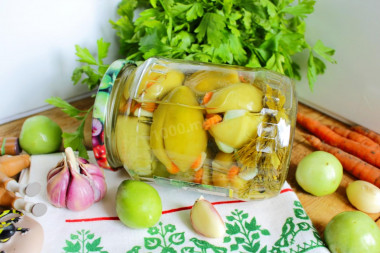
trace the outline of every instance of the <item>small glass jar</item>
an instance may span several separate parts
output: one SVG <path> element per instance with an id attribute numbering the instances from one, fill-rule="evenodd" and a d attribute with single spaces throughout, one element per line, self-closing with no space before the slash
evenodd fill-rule
<path id="1" fill-rule="evenodd" d="M 92 129 L 94 154 L 100 166 L 114 170 L 123 166 L 133 179 L 152 181 L 245 200 L 271 197 L 278 194 L 287 176 L 294 133 L 297 107 L 297 100 L 293 81 L 286 76 L 264 69 L 257 69 L 228 65 L 220 65 L 162 58 L 150 58 L 138 66 L 131 62 L 123 60 L 116 61 L 109 67 L 102 80 L 95 100 Z"/>

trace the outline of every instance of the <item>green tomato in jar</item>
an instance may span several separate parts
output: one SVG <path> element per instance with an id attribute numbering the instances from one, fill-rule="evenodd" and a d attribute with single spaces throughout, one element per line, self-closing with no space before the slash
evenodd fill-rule
<path id="1" fill-rule="evenodd" d="M 342 165 L 337 158 L 333 155 L 327 152 L 321 151 L 315 151 L 304 157 L 300 162 L 297 167 L 296 174 L 296 181 L 305 191 L 310 193 L 316 196 L 322 196 L 330 194 L 336 191 L 341 181 L 343 174 L 343 169 Z"/>
<path id="2" fill-rule="evenodd" d="M 324 232 L 324 238 L 328 247 L 332 253 L 376 253 L 380 252 L 380 229 L 372 219 L 367 215 L 359 211 L 346 211 L 335 216 L 327 225 Z"/>
<path id="3" fill-rule="evenodd" d="M 36 115 L 38 116 L 33 116 L 25 120 L 22 126 L 19 138 L 20 145 L 23 150 L 30 154 L 45 154 L 54 152 L 59 150 L 62 140 L 62 130 L 60 126 L 55 122 L 48 117 L 41 115 Z"/>
<path id="4" fill-rule="evenodd" d="M 141 181 L 133 180 L 124 180 L 119 186 L 117 190 L 116 199 L 116 211 L 118 216 L 122 223 L 129 227 L 134 228 L 148 228 L 154 226 L 159 220 L 161 216 L 162 212 L 162 204 L 161 199 L 156 189 L 147 183 Z"/>

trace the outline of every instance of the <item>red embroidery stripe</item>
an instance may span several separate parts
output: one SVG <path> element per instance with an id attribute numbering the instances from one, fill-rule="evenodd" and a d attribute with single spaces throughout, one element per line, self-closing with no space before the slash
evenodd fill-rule
<path id="1" fill-rule="evenodd" d="M 76 222 L 88 222 L 95 221 L 114 220 L 119 220 L 119 218 L 117 217 L 95 217 L 97 218 L 93 218 L 73 219 L 67 219 L 66 221 L 67 223 Z M 186 206 L 184 207 L 176 208 L 162 211 L 162 214 L 173 213 L 186 210 L 189 210 L 193 207 L 191 206 Z M 230 204 L 237 203 L 241 203 L 246 201 L 240 200 L 232 200 L 230 201 L 226 201 L 212 202 L 213 205 Z M 282 190 L 281 189 L 280 194 L 287 192 L 294 191 L 290 188 L 286 188 Z"/>

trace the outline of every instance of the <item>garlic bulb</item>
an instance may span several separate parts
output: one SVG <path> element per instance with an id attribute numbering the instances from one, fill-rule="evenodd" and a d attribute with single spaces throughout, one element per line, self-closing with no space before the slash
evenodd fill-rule
<path id="1" fill-rule="evenodd" d="M 65 156 L 61 161 L 57 163 L 56 167 L 50 170 L 47 175 L 47 192 L 49 201 L 56 207 L 66 207 L 71 210 L 75 211 L 79 211 L 87 209 L 94 203 L 102 199 L 105 195 L 107 187 L 102 169 L 98 166 L 90 163 L 85 159 L 80 157 L 76 158 L 71 147 L 65 148 Z"/>

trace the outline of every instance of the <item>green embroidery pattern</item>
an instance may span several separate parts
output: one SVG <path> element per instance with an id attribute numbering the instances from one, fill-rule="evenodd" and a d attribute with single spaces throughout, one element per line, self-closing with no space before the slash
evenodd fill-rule
<path id="1" fill-rule="evenodd" d="M 108 251 L 102 251 L 103 247 L 99 247 L 100 241 L 101 243 L 101 238 L 94 239 L 95 235 L 88 230 L 86 231 L 82 229 L 81 231 L 77 231 L 77 234 L 71 234 L 70 237 L 71 240 L 66 240 L 66 245 L 63 249 L 65 253 L 88 253 L 92 252 L 103 253 L 108 253 Z"/>
<path id="2" fill-rule="evenodd" d="M 294 207 L 293 209 L 295 217 L 303 221 L 299 222 L 295 221 L 294 217 L 288 217 L 282 227 L 282 231 L 279 239 L 275 243 L 269 253 L 302 253 L 320 247 L 324 247 L 324 244 L 317 231 L 311 224 L 310 220 L 299 201 L 294 201 Z M 308 242 L 304 242 L 303 245 L 294 245 L 295 239 L 298 233 L 309 231 L 312 230 L 315 239 Z M 307 220 L 308 222 L 304 222 Z"/>
<path id="3" fill-rule="evenodd" d="M 210 252 L 219 253 L 223 253 L 228 252 L 226 248 L 213 245 L 206 241 L 195 238 L 191 238 L 189 241 L 193 243 L 195 247 L 191 246 L 183 246 L 186 242 L 184 232 L 176 232 L 176 226 L 171 224 L 163 225 L 161 221 L 157 226 L 149 228 L 147 232 L 152 236 L 144 238 L 144 248 L 148 250 L 156 250 L 155 252 L 167 253 L 176 252 L 178 251 L 172 246 L 182 246 L 181 250 L 180 253 L 205 253 Z M 142 246 L 135 246 L 130 250 L 125 253 L 138 253 Z"/>
<path id="4" fill-rule="evenodd" d="M 226 216 L 226 235 L 223 241 L 223 246 L 214 245 L 205 240 L 201 240 L 195 237 L 188 239 L 185 236 L 185 232 L 180 232 L 176 231 L 176 226 L 172 224 L 164 224 L 160 222 L 155 226 L 147 229 L 147 235 L 143 240 L 143 245 L 138 245 L 134 246 L 125 253 L 154 252 L 169 253 L 173 252 L 186 253 L 223 253 L 236 251 L 241 252 L 266 253 L 303 253 L 319 247 L 326 247 L 315 228 L 311 225 L 311 221 L 299 201 L 294 201 L 293 206 L 294 216 L 288 217 L 282 226 L 281 233 L 273 245 L 264 245 L 264 238 L 271 235 L 270 231 L 258 224 L 255 216 L 249 218 L 249 214 L 241 210 L 235 209 L 230 215 Z M 105 253 L 109 253 L 99 246 L 102 238 L 94 239 L 95 235 L 89 231 L 82 230 L 70 235 L 70 240 L 66 240 L 66 245 L 63 249 L 65 253 L 88 253 L 92 252 Z M 296 243 L 296 237 L 304 232 L 311 233 L 315 236 L 310 241 L 299 244 Z"/>
<path id="5" fill-rule="evenodd" d="M 234 239 L 236 243 L 230 244 L 230 250 L 233 251 L 239 250 L 240 245 L 246 252 L 258 252 L 262 253 L 267 252 L 267 246 L 265 246 L 260 249 L 261 245 L 260 240 L 260 235 L 269 236 L 270 232 L 266 229 L 262 229 L 260 225 L 257 224 L 255 216 L 248 222 L 247 220 L 249 216 L 248 213 L 245 213 L 236 209 L 231 212 L 232 216 L 226 216 L 226 219 L 233 223 L 226 223 L 227 233 L 229 236 L 224 237 L 224 243 L 229 243 Z"/>

